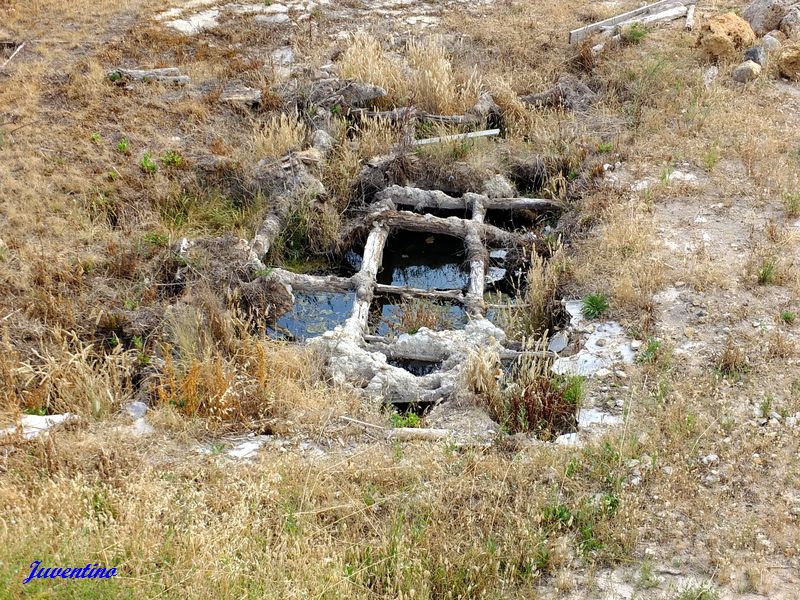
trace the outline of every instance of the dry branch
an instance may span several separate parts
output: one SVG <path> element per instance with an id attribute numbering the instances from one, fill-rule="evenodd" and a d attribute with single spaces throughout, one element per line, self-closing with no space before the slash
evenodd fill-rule
<path id="1" fill-rule="evenodd" d="M 14 51 L 6 61 L 0 66 L 0 70 L 4 70 L 6 66 L 10 63 L 25 46 L 25 42 L 23 42 L 19 45 L 18 45 Z"/>

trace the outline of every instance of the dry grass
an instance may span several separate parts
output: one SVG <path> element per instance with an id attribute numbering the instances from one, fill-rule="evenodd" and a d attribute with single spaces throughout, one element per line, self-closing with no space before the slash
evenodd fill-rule
<path id="1" fill-rule="evenodd" d="M 297 150 L 302 147 L 307 135 L 306 125 L 296 117 L 291 115 L 282 114 L 264 123 L 257 126 L 254 131 L 252 144 L 251 148 L 258 158 L 278 158 L 293 150 Z"/>
<path id="2" fill-rule="evenodd" d="M 404 57 L 385 51 L 378 40 L 370 35 L 358 34 L 343 54 L 339 63 L 341 73 L 345 77 L 364 81 L 383 87 L 389 94 L 389 98 L 381 100 L 381 104 L 401 106 L 412 104 L 428 112 L 443 114 L 460 114 L 474 105 L 478 98 L 481 88 L 480 78 L 473 72 L 463 73 L 455 71 L 442 44 L 442 40 L 432 36 L 423 40 L 412 40 L 407 46 Z"/>

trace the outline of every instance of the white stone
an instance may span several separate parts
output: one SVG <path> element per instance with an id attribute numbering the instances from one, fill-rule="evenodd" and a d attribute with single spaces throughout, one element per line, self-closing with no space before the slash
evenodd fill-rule
<path id="1" fill-rule="evenodd" d="M 288 14 L 284 13 L 279 13 L 271 15 L 257 15 L 254 19 L 255 22 L 259 24 L 282 24 L 287 22 L 290 20 Z"/>
<path id="2" fill-rule="evenodd" d="M 27 440 L 33 439 L 42 433 L 55 426 L 72 421 L 78 417 L 70 413 L 62 413 L 64 414 L 48 415 L 43 416 L 37 415 L 23 415 L 20 417 L 17 425 L 5 428 L 0 430 L 0 438 L 8 435 L 12 435 L 20 431 L 23 438 Z"/>
<path id="3" fill-rule="evenodd" d="M 592 408 L 593 409 L 580 409 L 578 417 L 578 427 L 584 429 L 589 428 L 596 425 L 613 426 L 619 425 L 623 422 L 621 417 L 612 415 Z"/>
<path id="4" fill-rule="evenodd" d="M 679 170 L 674 170 L 676 171 L 671 172 L 668 177 L 669 181 L 675 181 L 687 183 L 692 183 L 696 182 L 698 178 L 695 174 L 691 173 L 687 173 Z"/>
<path id="5" fill-rule="evenodd" d="M 719 457 L 715 454 L 713 454 L 713 453 L 701 458 L 701 460 L 705 465 L 709 465 L 713 463 L 715 463 L 719 461 Z"/>
<path id="6" fill-rule="evenodd" d="M 219 9 L 210 9 L 185 18 L 167 22 L 166 25 L 186 35 L 193 35 L 214 27 L 217 25 L 217 21 L 220 13 Z"/>
<path id="7" fill-rule="evenodd" d="M 144 417 L 148 409 L 147 405 L 144 402 L 136 401 L 129 404 L 125 407 L 125 412 L 134 419 L 138 419 Z"/>

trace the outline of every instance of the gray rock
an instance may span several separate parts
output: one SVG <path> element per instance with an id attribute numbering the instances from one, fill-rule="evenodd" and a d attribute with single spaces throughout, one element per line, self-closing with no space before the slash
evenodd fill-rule
<path id="1" fill-rule="evenodd" d="M 282 24 L 287 22 L 290 20 L 288 15 L 285 13 L 275 13 L 277 14 L 265 15 L 255 15 L 254 21 L 259 24 Z"/>
<path id="2" fill-rule="evenodd" d="M 744 53 L 744 57 L 746 61 L 748 60 L 757 63 L 759 66 L 764 67 L 767 61 L 767 53 L 765 49 L 762 45 L 758 45 L 760 46 L 755 46 L 749 49 Z"/>
<path id="3" fill-rule="evenodd" d="M 558 353 L 562 351 L 567 347 L 569 340 L 567 333 L 563 331 L 559 331 L 554 335 L 550 339 L 548 345 L 548 350 L 552 352 Z"/>
<path id="4" fill-rule="evenodd" d="M 775 37 L 771 34 L 767 34 L 762 40 L 762 44 L 766 51 L 770 53 L 774 53 L 779 52 L 782 46 L 781 41 Z"/>
<path id="5" fill-rule="evenodd" d="M 126 413 L 134 419 L 138 419 L 144 417 L 148 409 L 147 405 L 143 402 L 139 401 L 135 401 L 127 405 L 125 408 Z"/>
<path id="6" fill-rule="evenodd" d="M 705 86 L 708 90 L 712 87 L 715 80 L 718 75 L 719 71 L 718 66 L 712 65 L 706 69 L 703 75 L 704 83 Z"/>
<path id="7" fill-rule="evenodd" d="M 751 60 L 748 60 L 743 63 L 734 69 L 732 76 L 735 81 L 741 83 L 748 83 L 758 78 L 761 73 L 761 66 L 757 63 Z"/>
<path id="8" fill-rule="evenodd" d="M 800 40 L 800 5 L 793 7 L 782 20 L 780 24 L 780 30 L 786 35 L 789 40 L 795 41 Z"/>
<path id="9" fill-rule="evenodd" d="M 311 140 L 312 147 L 319 151 L 324 157 L 331 151 L 335 144 L 335 139 L 323 129 L 318 129 L 314 131 Z"/>
<path id="10" fill-rule="evenodd" d="M 743 18 L 749 23 L 754 31 L 758 36 L 762 36 L 780 26 L 781 22 L 788 13 L 793 4 L 797 4 L 795 0 L 753 0 L 744 10 L 742 14 Z"/>
<path id="11" fill-rule="evenodd" d="M 481 193 L 491 198 L 510 198 L 515 196 L 515 188 L 502 174 L 497 174 L 484 182 Z"/>

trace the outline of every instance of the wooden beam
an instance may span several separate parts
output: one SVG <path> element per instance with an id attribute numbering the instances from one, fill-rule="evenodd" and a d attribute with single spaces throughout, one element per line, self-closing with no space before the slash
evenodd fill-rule
<path id="1" fill-rule="evenodd" d="M 473 203 L 471 220 L 466 223 L 466 230 L 465 243 L 470 269 L 470 276 L 465 303 L 469 315 L 474 318 L 483 317 L 485 311 L 484 302 L 484 295 L 486 268 L 486 249 L 481 236 L 481 228 L 484 224 L 485 209 L 481 199 L 475 199 Z"/>
<path id="2" fill-rule="evenodd" d="M 458 134 L 415 140 L 412 143 L 413 146 L 422 146 L 434 144 L 468 140 L 478 138 L 495 136 L 500 134 L 500 129 L 489 129 L 491 130 L 486 130 L 462 134 Z"/>
<path id="3" fill-rule="evenodd" d="M 427 190 L 405 186 L 393 185 L 376 194 L 376 200 L 388 200 L 398 206 L 411 206 L 417 209 L 467 210 L 471 207 L 476 198 L 480 200 L 485 210 L 521 210 L 540 211 L 563 210 L 565 205 L 557 201 L 535 198 L 491 198 L 478 194 L 466 194 L 462 197 L 452 197 L 439 190 Z"/>
<path id="4" fill-rule="evenodd" d="M 695 14 L 696 6 L 697 5 L 693 4 L 688 7 L 686 18 L 685 29 L 688 31 L 692 31 L 694 27 L 695 19 Z"/>
<path id="5" fill-rule="evenodd" d="M 374 296 L 377 274 L 382 261 L 385 244 L 388 237 L 388 229 L 380 224 L 376 224 L 370 233 L 366 243 L 363 255 L 361 270 L 351 279 L 356 282 L 356 295 L 352 313 L 343 327 L 352 337 L 361 338 L 368 332 L 368 321 L 371 303 Z"/>
<path id="6" fill-rule="evenodd" d="M 641 15 L 648 14 L 657 9 L 664 9 L 668 6 L 673 6 L 684 3 L 674 0 L 662 0 L 633 10 L 589 25 L 569 32 L 569 44 L 573 44 L 582 40 L 597 31 L 612 27 Z"/>
<path id="7" fill-rule="evenodd" d="M 461 290 L 426 290 L 417 288 L 413 288 L 405 286 L 395 286 L 383 284 L 376 284 L 375 289 L 376 293 L 415 297 L 450 300 L 460 302 L 464 302 L 464 296 Z"/>

